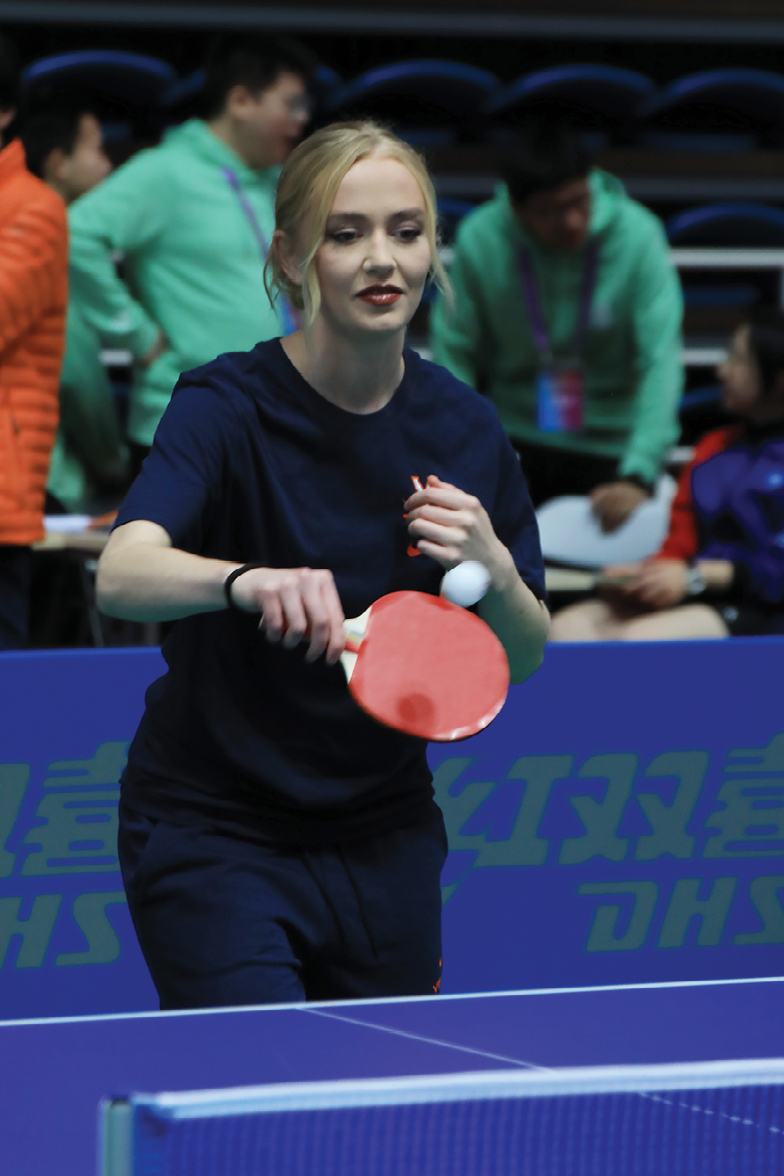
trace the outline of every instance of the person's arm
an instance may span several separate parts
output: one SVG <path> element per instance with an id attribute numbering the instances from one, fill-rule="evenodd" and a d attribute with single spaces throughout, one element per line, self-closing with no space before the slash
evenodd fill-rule
<path id="1" fill-rule="evenodd" d="M 509 663 L 512 683 L 524 682 L 541 664 L 549 628 L 549 614 L 546 607 L 523 581 L 516 567 L 511 553 L 496 535 L 489 516 L 479 500 L 434 476 L 430 476 L 424 489 L 411 496 L 404 508 L 408 515 L 409 531 L 419 549 L 447 568 L 465 560 L 477 560 L 487 568 L 491 577 L 491 585 L 478 607 L 480 616 L 495 632 L 505 649 Z"/>
<path id="2" fill-rule="evenodd" d="M 704 589 L 696 593 L 690 590 L 690 575 L 693 567 L 683 559 L 674 558 L 649 559 L 635 568 L 626 569 L 635 573 L 627 585 L 618 585 L 613 589 L 627 599 L 633 599 L 655 610 L 669 609 L 681 604 L 699 603 L 704 595 L 716 595 L 726 592 L 731 588 L 735 574 L 735 567 L 732 562 L 721 560 L 696 561 L 694 565 L 704 583 Z M 616 574 L 623 569 L 615 568 Z"/>
<path id="3" fill-rule="evenodd" d="M 611 591 L 629 599 L 634 599 L 655 609 L 671 608 L 681 603 L 697 603 L 701 594 L 689 594 L 691 568 L 696 567 L 705 585 L 706 595 L 726 593 L 736 586 L 737 568 L 730 560 L 696 560 L 699 546 L 697 522 L 692 496 L 692 476 L 695 468 L 723 449 L 731 438 L 732 430 L 723 429 L 711 433 L 701 439 L 690 462 L 683 469 L 671 508 L 668 533 L 658 553 L 639 564 L 608 567 L 604 571 L 604 578 Z"/>
<path id="4" fill-rule="evenodd" d="M 115 253 L 132 254 L 149 246 L 164 229 L 173 210 L 173 185 L 168 166 L 155 149 L 136 156 L 88 194 L 75 201 L 70 210 L 71 245 L 70 250 L 71 282 L 86 320 L 104 342 L 128 348 L 136 359 L 146 363 L 162 348 L 162 331 L 117 274 L 114 258 Z"/>
<path id="5" fill-rule="evenodd" d="M 0 350 L 4 350 L 20 338 L 52 303 L 57 286 L 65 277 L 67 229 L 65 207 L 54 193 L 47 193 L 47 199 L 28 204 L 11 220 L 5 224 L 0 232 Z"/>
<path id="6" fill-rule="evenodd" d="M 605 533 L 615 531 L 652 494 L 666 451 L 677 439 L 679 428 L 677 414 L 683 388 L 681 349 L 682 296 L 678 276 L 669 260 L 667 244 L 662 231 L 654 231 L 640 254 L 631 310 L 636 351 L 637 383 L 634 404 L 634 423 L 618 468 L 618 480 L 598 487 L 591 494 L 592 507 Z"/>
<path id="7" fill-rule="evenodd" d="M 99 561 L 96 585 L 98 606 L 109 615 L 131 620 L 172 620 L 227 608 L 225 580 L 241 563 L 202 556 L 210 532 L 215 504 L 246 426 L 220 384 L 207 381 L 195 384 L 180 380 L 155 434 L 152 450 L 120 510 L 117 524 Z M 326 649 L 329 662 L 337 661 L 344 646 L 343 615 L 331 572 L 322 569 L 261 567 L 247 570 L 231 584 L 231 601 L 239 610 L 258 614 L 267 639 L 291 647 L 307 637 L 311 661 Z"/>
<path id="8" fill-rule="evenodd" d="M 80 383 L 60 383 L 60 427 L 69 446 L 92 476 L 100 482 L 108 481 L 124 487 L 128 461 L 128 450 L 123 440 L 122 429 L 111 387 L 100 379 L 101 373 L 88 372 Z"/>
<path id="9" fill-rule="evenodd" d="M 657 609 L 672 607 L 683 600 L 687 592 L 689 564 L 697 552 L 698 544 L 696 523 L 691 492 L 691 479 L 695 465 L 704 460 L 705 446 L 704 440 L 692 459 L 681 472 L 677 490 L 671 505 L 668 533 L 659 551 L 648 559 L 632 564 L 612 565 L 603 569 L 602 586 L 606 594 L 636 601 Z"/>
<path id="10" fill-rule="evenodd" d="M 231 572 L 243 565 L 209 558 L 174 548 L 167 530 L 151 521 L 137 519 L 117 528 L 111 535 L 99 562 L 96 583 L 97 606 L 107 615 L 134 621 L 169 621 L 201 613 L 220 611 L 228 607 L 225 583 Z M 269 641 L 291 649 L 307 638 L 309 644 L 307 660 L 312 661 L 325 652 L 328 665 L 337 662 L 345 644 L 342 609 L 331 572 L 324 569 L 284 569 L 263 567 L 250 569 L 235 579 L 230 587 L 232 603 L 240 610 L 260 615 L 260 625 Z"/>
<path id="11" fill-rule="evenodd" d="M 134 621 L 169 621 L 202 612 L 219 611 L 227 606 L 223 585 L 227 576 L 239 565 L 207 558 L 172 547 L 171 538 L 162 526 L 140 518 L 118 527 L 110 536 L 99 562 L 96 579 L 96 598 L 99 609 L 107 615 Z"/>
<path id="12" fill-rule="evenodd" d="M 706 589 L 709 593 L 720 594 L 729 591 L 733 586 L 736 574 L 735 564 L 730 560 L 697 560 L 695 565 L 706 584 Z"/>
<path id="13" fill-rule="evenodd" d="M 113 484 L 123 477 L 127 462 L 127 451 L 124 444 L 121 424 L 109 378 L 100 357 L 100 342 L 97 335 L 85 324 L 77 302 L 72 298 L 69 304 L 66 333 L 66 345 L 60 384 L 60 426 L 68 443 L 93 476 L 100 481 L 111 480 Z"/>
<path id="14" fill-rule="evenodd" d="M 440 294 L 432 305 L 430 317 L 430 340 L 434 362 L 443 365 L 457 378 L 474 388 L 481 373 L 482 357 L 485 346 L 484 315 L 481 291 L 467 251 L 462 244 L 462 239 L 459 233 L 449 269 L 449 277 L 453 293 L 453 301 Z"/>
<path id="15" fill-rule="evenodd" d="M 504 646 L 510 666 L 510 678 L 513 683 L 522 683 L 541 666 L 550 626 L 549 612 L 543 601 L 537 599 L 521 578 L 510 559 L 511 566 L 507 565 L 506 574 L 494 575 L 491 587 L 478 606 L 479 614 L 494 632 Z"/>
<path id="16" fill-rule="evenodd" d="M 656 227 L 640 256 L 631 309 L 636 350 L 637 384 L 634 411 L 634 422 L 625 451 L 619 464 L 619 476 L 633 475 L 650 484 L 656 483 L 667 450 L 677 440 L 679 432 L 678 411 L 684 384 L 681 331 L 683 312 L 683 301 L 679 278 L 669 258 L 669 249 L 663 230 Z"/>

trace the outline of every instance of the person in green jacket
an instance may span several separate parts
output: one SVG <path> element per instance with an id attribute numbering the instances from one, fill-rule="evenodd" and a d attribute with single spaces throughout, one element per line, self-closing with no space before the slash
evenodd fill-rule
<path id="1" fill-rule="evenodd" d="M 125 488 L 128 455 L 108 374 L 100 358 L 101 340 L 87 323 L 79 298 L 70 290 L 66 326 L 66 345 L 60 383 L 60 422 L 50 464 L 47 490 L 56 505 L 76 514 L 91 511 L 98 495 Z M 39 109 L 24 122 L 21 135 L 29 170 L 43 180 L 61 196 L 67 206 L 102 182 L 112 170 L 110 161 L 104 150 L 102 131 L 97 118 L 74 96 L 51 94 L 46 109 Z"/>
<path id="2" fill-rule="evenodd" d="M 520 455 L 535 506 L 559 494 L 589 494 L 604 530 L 615 530 L 651 494 L 667 450 L 679 437 L 678 408 L 683 388 L 681 353 L 682 294 L 661 224 L 652 213 L 628 197 L 620 181 L 592 165 L 578 138 L 563 123 L 539 122 L 506 154 L 502 169 L 504 181 L 494 199 L 467 216 L 460 224 L 449 274 L 454 293 L 453 305 L 439 298 L 431 316 L 433 358 L 469 384 L 488 393 Z"/>
<path id="3" fill-rule="evenodd" d="M 274 226 L 274 197 L 280 167 L 300 138 L 312 112 L 307 83 L 313 65 L 309 54 L 291 41 L 247 36 L 221 40 L 208 61 L 205 91 L 205 119 L 192 119 L 167 132 L 160 146 L 137 153 L 102 185 L 75 203 L 71 210 L 71 286 L 89 324 L 106 344 L 131 350 L 136 366 L 130 400 L 128 430 L 135 469 L 141 466 L 180 373 L 209 361 L 222 352 L 247 350 L 261 341 L 292 330 L 285 305 L 271 306 L 264 287 L 263 270 Z M 115 261 L 122 254 L 124 281 L 118 276 Z"/>

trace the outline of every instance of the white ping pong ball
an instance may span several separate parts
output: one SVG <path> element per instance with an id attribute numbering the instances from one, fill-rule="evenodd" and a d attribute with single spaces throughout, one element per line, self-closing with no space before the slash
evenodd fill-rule
<path id="1" fill-rule="evenodd" d="M 490 585 L 491 577 L 486 567 L 478 561 L 465 561 L 445 573 L 441 585 L 441 595 L 454 604 L 464 607 L 468 607 L 475 604 L 484 597 Z"/>

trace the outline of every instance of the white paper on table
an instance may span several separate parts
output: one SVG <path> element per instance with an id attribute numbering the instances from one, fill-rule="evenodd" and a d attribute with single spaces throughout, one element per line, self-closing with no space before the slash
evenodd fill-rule
<path id="1" fill-rule="evenodd" d="M 77 533 L 87 530 L 93 518 L 89 515 L 66 514 L 64 515 L 44 516 L 44 528 L 47 533 Z"/>
<path id="2" fill-rule="evenodd" d="M 632 562 L 644 559 L 658 551 L 668 531 L 671 503 L 677 489 L 674 479 L 665 474 L 658 482 L 655 497 L 643 503 L 616 532 L 604 534 L 592 510 L 589 497 L 569 496 L 552 499 L 539 508 L 537 515 L 543 556 L 547 560 L 581 567 L 602 567 L 610 564 Z"/>

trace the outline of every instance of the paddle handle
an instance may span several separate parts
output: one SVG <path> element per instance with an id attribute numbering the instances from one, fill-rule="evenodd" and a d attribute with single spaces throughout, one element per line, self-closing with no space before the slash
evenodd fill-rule
<path id="1" fill-rule="evenodd" d="M 358 653 L 366 632 L 372 606 L 361 615 L 344 621 L 345 641 L 345 646 L 340 658 L 340 662 L 346 675 L 347 682 L 350 681 L 355 667 Z"/>

